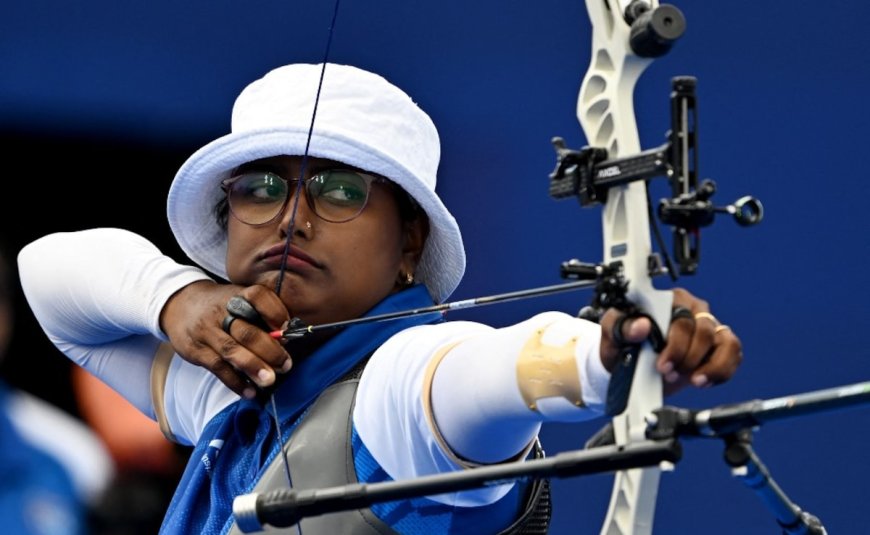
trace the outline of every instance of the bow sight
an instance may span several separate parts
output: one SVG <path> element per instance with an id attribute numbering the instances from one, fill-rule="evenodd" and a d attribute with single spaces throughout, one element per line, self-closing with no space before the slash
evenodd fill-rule
<path id="1" fill-rule="evenodd" d="M 714 206 L 710 200 L 716 189 L 716 183 L 708 178 L 697 184 L 697 165 L 696 78 L 687 76 L 672 78 L 671 105 L 671 127 L 664 144 L 632 156 L 608 159 L 608 149 L 586 146 L 578 150 L 567 149 L 561 136 L 552 139 L 557 155 L 557 166 L 550 176 L 549 195 L 557 199 L 575 196 L 583 207 L 606 203 L 609 189 L 639 180 L 648 181 L 655 177 L 663 176 L 669 179 L 673 197 L 661 199 L 658 206 L 658 217 L 664 223 L 672 227 L 673 254 L 678 264 L 680 275 L 694 274 L 697 269 L 700 251 L 700 228 L 711 224 L 716 213 L 730 213 L 740 226 L 753 226 L 763 218 L 763 208 L 760 201 L 750 196 L 745 196 L 727 206 Z M 665 257 L 665 269 L 658 257 L 650 258 L 650 277 L 668 272 L 675 281 L 677 277 L 656 227 L 655 233 Z M 563 265 L 562 274 L 564 278 L 585 278 L 589 268 L 573 259 Z M 651 223 L 655 222 L 648 199 Z"/>

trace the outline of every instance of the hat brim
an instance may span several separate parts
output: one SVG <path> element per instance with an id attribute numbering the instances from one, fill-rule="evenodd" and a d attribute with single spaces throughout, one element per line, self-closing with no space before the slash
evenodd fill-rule
<path id="1" fill-rule="evenodd" d="M 171 185 L 167 202 L 167 214 L 170 227 L 181 249 L 195 262 L 212 273 L 226 279 L 226 231 L 218 225 L 214 209 L 224 194 L 218 185 L 233 169 L 246 162 L 279 155 L 298 156 L 305 154 L 308 137 L 308 130 L 285 128 L 273 128 L 231 133 L 215 140 L 195 152 L 180 168 Z M 464 273 L 466 259 L 461 234 L 455 219 L 434 192 L 423 184 L 413 173 L 390 156 L 335 132 L 316 131 L 307 150 L 310 156 L 338 161 L 386 177 L 400 186 L 423 208 L 429 219 L 429 234 L 414 278 L 426 285 L 433 300 L 439 303 L 445 301 L 458 285 Z"/>

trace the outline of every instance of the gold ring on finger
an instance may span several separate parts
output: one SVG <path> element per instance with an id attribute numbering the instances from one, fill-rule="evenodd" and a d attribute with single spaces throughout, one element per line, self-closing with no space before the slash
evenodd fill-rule
<path id="1" fill-rule="evenodd" d="M 713 322 L 716 327 L 721 326 L 719 320 L 715 316 L 708 312 L 699 312 L 694 314 L 695 319 L 697 320 L 702 318 L 707 319 Z"/>

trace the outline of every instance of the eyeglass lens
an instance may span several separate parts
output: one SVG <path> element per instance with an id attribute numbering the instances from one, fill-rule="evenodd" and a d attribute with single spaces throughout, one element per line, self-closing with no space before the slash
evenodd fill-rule
<path id="1" fill-rule="evenodd" d="M 350 170 L 328 170 L 305 180 L 306 200 L 310 208 L 322 219 L 338 223 L 348 221 L 358 216 L 366 205 L 374 177 Z M 234 216 L 245 223 L 256 225 L 270 222 L 282 212 L 296 188 L 296 180 L 290 182 L 271 172 L 259 171 L 244 173 L 227 181 L 229 186 L 227 193 L 229 205 Z"/>

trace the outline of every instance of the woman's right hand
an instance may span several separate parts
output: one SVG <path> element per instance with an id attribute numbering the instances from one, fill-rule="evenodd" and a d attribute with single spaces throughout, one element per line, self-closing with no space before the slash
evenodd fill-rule
<path id="1" fill-rule="evenodd" d="M 270 330 L 282 329 L 290 319 L 287 309 L 275 293 L 262 285 L 244 286 L 216 283 L 212 281 L 198 281 L 182 288 L 168 300 L 161 311 L 160 324 L 178 354 L 191 363 L 208 369 L 233 391 L 249 400 L 256 396 L 256 387 L 267 388 L 275 383 L 277 373 L 286 373 L 292 367 L 292 359 L 284 347 L 265 330 L 241 318 L 232 321 L 227 333 L 223 329 L 223 320 L 228 315 L 227 304 L 232 297 L 240 296 L 252 305 Z"/>

